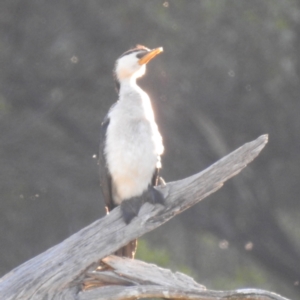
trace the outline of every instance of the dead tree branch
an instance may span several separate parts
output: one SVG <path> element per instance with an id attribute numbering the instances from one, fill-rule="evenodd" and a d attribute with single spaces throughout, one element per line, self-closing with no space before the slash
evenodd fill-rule
<path id="1" fill-rule="evenodd" d="M 78 295 L 78 300 L 90 300 L 94 299 L 101 300 L 122 300 L 142 298 L 186 299 L 197 300 L 253 300 L 289 300 L 274 293 L 256 289 L 249 289 L 226 291 L 216 291 L 208 290 L 188 276 L 179 272 L 173 273 L 169 270 L 160 268 L 154 265 L 135 260 L 113 256 L 109 256 L 104 259 L 97 270 L 91 272 L 87 272 L 87 278 L 84 282 L 84 288 L 88 290 L 81 291 Z"/>
<path id="2" fill-rule="evenodd" d="M 267 142 L 267 135 L 263 135 L 257 139 L 244 145 L 220 160 L 205 170 L 197 174 L 179 181 L 167 183 L 165 187 L 157 187 L 163 194 L 166 200 L 165 206 L 158 205 L 154 206 L 147 203 L 143 205 L 138 217 L 134 218 L 130 224 L 126 225 L 122 219 L 119 208 L 114 209 L 109 215 L 84 228 L 61 243 L 16 268 L 0 279 L 0 295 L 2 299 L 79 299 L 79 292 L 87 271 L 97 266 L 99 261 L 134 239 L 156 228 L 217 190 L 222 186 L 225 181 L 237 174 L 261 152 Z M 220 295 L 216 297 L 212 294 L 201 298 L 189 298 L 185 299 L 221 299 Z M 138 287 L 143 295 L 149 293 L 146 285 Z M 87 299 L 130 299 L 127 297 L 119 298 L 115 296 L 111 298 L 95 298 L 91 297 Z M 180 294 L 180 290 L 170 290 L 171 295 Z M 283 299 L 264 296 L 266 298 L 258 297 L 253 299 Z M 157 288 L 156 292 L 157 296 L 161 290 Z M 228 295 L 224 297 L 222 299 L 231 299 Z M 236 299 L 252 299 L 245 297 Z M 178 297 L 183 300 L 185 295 Z M 80 297 L 84 297 L 81 292 Z"/>

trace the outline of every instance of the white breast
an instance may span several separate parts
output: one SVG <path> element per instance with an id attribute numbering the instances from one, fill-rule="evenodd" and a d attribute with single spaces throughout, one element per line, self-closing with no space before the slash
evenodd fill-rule
<path id="1" fill-rule="evenodd" d="M 125 199 L 141 195 L 147 188 L 151 181 L 155 168 L 160 166 L 160 156 L 163 152 L 162 138 L 155 123 L 151 104 L 148 95 L 139 91 L 139 93 L 123 94 L 124 99 L 120 98 L 120 100 L 112 109 L 109 113 L 110 122 L 107 131 L 105 152 L 107 161 L 108 168 L 112 177 L 113 185 L 113 194 L 114 202 L 118 204 Z"/>

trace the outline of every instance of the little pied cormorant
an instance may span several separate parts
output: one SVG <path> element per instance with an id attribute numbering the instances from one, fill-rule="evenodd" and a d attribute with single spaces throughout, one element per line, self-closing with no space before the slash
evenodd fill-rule
<path id="1" fill-rule="evenodd" d="M 146 70 L 146 64 L 164 50 L 160 47 L 152 50 L 140 45 L 135 48 L 129 50 L 123 54 L 117 59 L 114 70 L 117 89 L 119 93 L 119 99 L 110 109 L 101 126 L 101 135 L 99 159 L 100 173 L 100 183 L 106 206 L 107 213 L 120 204 L 123 218 L 127 224 L 137 215 L 144 202 L 158 203 L 163 204 L 163 197 L 153 186 L 163 183 L 163 181 L 158 174 L 161 167 L 161 161 L 160 157 L 164 150 L 161 134 L 155 121 L 150 99 L 148 95 L 136 84 L 136 79 L 144 75 Z M 115 254 L 122 256 L 133 257 L 136 247 L 136 240 L 130 243 Z"/>

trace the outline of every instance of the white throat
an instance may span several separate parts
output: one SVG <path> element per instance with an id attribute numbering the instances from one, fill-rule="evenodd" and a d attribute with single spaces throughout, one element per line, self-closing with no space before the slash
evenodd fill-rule
<path id="1" fill-rule="evenodd" d="M 122 61 L 117 62 L 116 69 L 115 68 L 116 75 L 120 83 L 124 80 L 129 79 L 133 79 L 135 80 L 140 77 L 144 75 L 146 71 L 146 65 L 140 65 L 135 61 L 131 61 L 134 59 L 131 57 L 126 57 L 121 60 Z"/>

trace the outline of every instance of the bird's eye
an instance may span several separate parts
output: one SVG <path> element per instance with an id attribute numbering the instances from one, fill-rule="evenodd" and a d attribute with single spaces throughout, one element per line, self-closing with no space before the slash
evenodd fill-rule
<path id="1" fill-rule="evenodd" d="M 146 52 L 141 52 L 137 54 L 136 57 L 140 59 L 148 53 Z"/>

